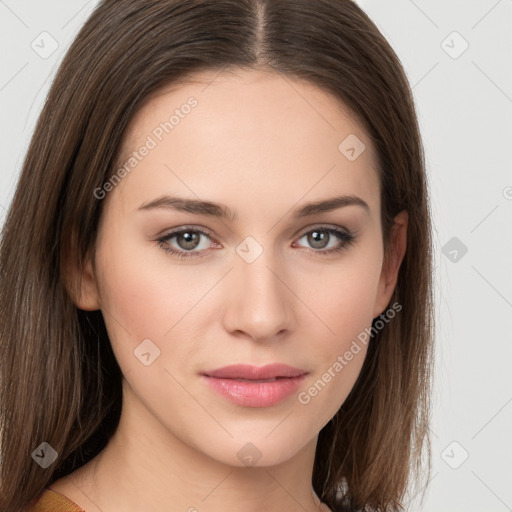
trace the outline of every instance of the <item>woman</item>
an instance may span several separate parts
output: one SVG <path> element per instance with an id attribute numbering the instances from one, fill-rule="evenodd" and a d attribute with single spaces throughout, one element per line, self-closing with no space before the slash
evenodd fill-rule
<path id="1" fill-rule="evenodd" d="M 1 511 L 25 510 L 230 510 L 397 510 L 405 508 L 411 482 L 420 481 L 423 449 L 429 457 L 428 419 L 432 356 L 431 224 L 422 147 L 411 93 L 399 60 L 381 34 L 356 4 L 347 0 L 152 0 L 102 1 L 78 35 L 61 65 L 34 133 L 2 235 L 0 255 L 1 367 Z"/>

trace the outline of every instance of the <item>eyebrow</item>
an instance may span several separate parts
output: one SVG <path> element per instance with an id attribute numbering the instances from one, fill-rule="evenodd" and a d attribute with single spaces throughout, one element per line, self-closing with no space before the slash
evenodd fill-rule
<path id="1" fill-rule="evenodd" d="M 189 199 L 164 195 L 156 199 L 141 205 L 138 209 L 144 211 L 162 208 L 215 217 L 232 221 L 238 220 L 237 214 L 226 206 L 222 204 L 206 201 Z M 351 195 L 343 195 L 325 200 L 309 203 L 293 210 L 292 213 L 293 217 L 298 218 L 309 216 L 325 212 L 329 212 L 343 207 L 352 206 L 360 206 L 370 213 L 370 208 L 366 202 L 359 197 Z"/>

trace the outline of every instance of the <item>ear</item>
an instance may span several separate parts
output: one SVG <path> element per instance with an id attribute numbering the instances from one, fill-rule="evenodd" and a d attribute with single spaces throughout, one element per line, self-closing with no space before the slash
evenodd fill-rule
<path id="1" fill-rule="evenodd" d="M 65 283 L 72 300 L 79 309 L 90 311 L 94 311 L 100 309 L 100 305 L 96 274 L 92 256 L 88 256 L 85 262 L 80 262 L 79 258 L 71 257 L 65 265 L 64 274 Z M 76 254 L 74 251 L 70 252 Z"/>
<path id="2" fill-rule="evenodd" d="M 406 251 L 407 243 L 407 235 L 408 215 L 407 211 L 403 210 L 394 218 L 394 222 L 390 232 L 390 241 L 389 252 L 384 258 L 381 275 L 379 280 L 374 310 L 373 319 L 382 314 L 389 304 L 397 282 L 399 269 Z"/>

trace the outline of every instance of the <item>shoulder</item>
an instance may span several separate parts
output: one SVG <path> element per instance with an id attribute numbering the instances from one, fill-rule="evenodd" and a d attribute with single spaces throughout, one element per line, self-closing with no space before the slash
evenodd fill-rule
<path id="1" fill-rule="evenodd" d="M 26 509 L 26 512 L 87 512 L 60 492 L 47 488 L 40 494 L 28 509 Z"/>

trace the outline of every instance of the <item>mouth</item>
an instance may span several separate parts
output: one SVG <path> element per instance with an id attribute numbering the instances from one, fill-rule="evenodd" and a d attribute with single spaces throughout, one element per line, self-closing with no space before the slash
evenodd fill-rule
<path id="1" fill-rule="evenodd" d="M 257 367 L 249 365 L 233 365 L 202 373 L 201 377 L 210 388 L 231 402 L 241 406 L 258 408 L 274 406 L 287 398 L 298 389 L 308 372 L 286 365 L 274 364 L 261 367 Z"/>

